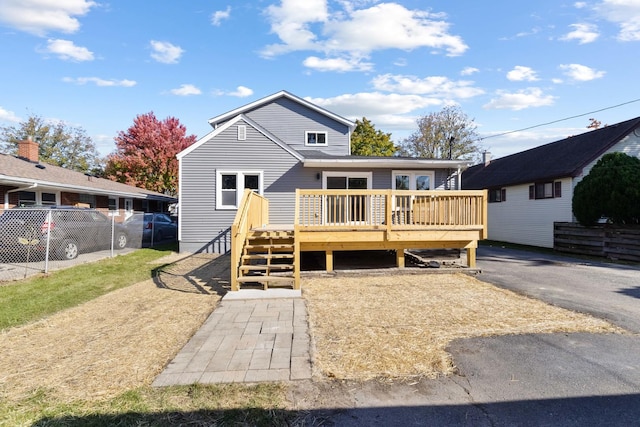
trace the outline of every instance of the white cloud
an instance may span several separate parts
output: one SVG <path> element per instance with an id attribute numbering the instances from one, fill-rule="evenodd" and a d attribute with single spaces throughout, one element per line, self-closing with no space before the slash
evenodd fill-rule
<path id="1" fill-rule="evenodd" d="M 480 71 L 478 68 L 472 67 L 465 67 L 460 73 L 461 75 L 466 76 L 471 75 Z"/>
<path id="2" fill-rule="evenodd" d="M 579 1 L 581 2 L 576 2 L 574 3 L 574 7 L 578 9 L 582 9 L 588 6 L 586 2 L 583 2 Z"/>
<path id="3" fill-rule="evenodd" d="M 506 76 L 508 80 L 513 81 L 535 81 L 539 80 L 535 72 L 532 68 L 524 66 L 515 66 L 513 70 L 509 71 Z"/>
<path id="4" fill-rule="evenodd" d="M 294 0 L 282 0 L 279 6 L 270 6 L 267 10 L 272 32 L 277 35 L 281 42 L 266 46 L 261 53 L 265 56 L 270 57 L 294 51 L 310 50 L 324 53 L 328 59 L 350 56 L 360 60 L 367 57 L 374 51 L 390 49 L 412 50 L 419 48 L 429 48 L 434 52 L 444 53 L 450 56 L 462 55 L 468 48 L 461 37 L 449 34 L 449 23 L 444 20 L 444 15 L 421 10 L 410 10 L 397 3 L 382 3 L 366 8 L 357 9 L 362 4 L 351 2 L 340 2 L 344 9 L 329 13 L 326 0 L 308 0 L 303 2 Z M 337 67 L 328 60 L 329 65 L 343 72 L 343 67 Z M 323 60 L 310 61 L 311 65 L 318 65 Z"/>
<path id="5" fill-rule="evenodd" d="M 527 89 L 512 93 L 500 90 L 496 92 L 497 98 L 491 99 L 491 101 L 482 107 L 486 109 L 508 109 L 517 111 L 532 107 L 552 106 L 556 97 L 549 95 L 544 95 L 541 89 L 537 88 L 527 88 Z"/>
<path id="6" fill-rule="evenodd" d="M 604 76 L 607 73 L 603 71 L 598 71 L 589 67 L 579 64 L 563 64 L 558 67 L 564 71 L 565 75 L 576 81 L 588 81 L 600 78 Z"/>
<path id="7" fill-rule="evenodd" d="M 415 76 L 384 74 L 375 77 L 372 81 L 373 87 L 377 90 L 388 92 L 395 92 L 403 94 L 429 95 L 435 97 L 449 99 L 461 99 L 470 98 L 485 93 L 482 89 L 474 87 L 472 81 L 453 81 L 443 76 L 430 76 L 423 78 L 419 78 Z"/>
<path id="8" fill-rule="evenodd" d="M 3 0 L 0 9 L 0 21 L 14 28 L 39 36 L 43 36 L 52 31 L 67 33 L 74 33 L 79 29 L 80 24 L 77 18 L 88 13 L 98 3 L 88 0 Z"/>
<path id="9" fill-rule="evenodd" d="M 369 71 L 373 69 L 373 64 L 369 62 L 362 62 L 362 60 L 358 58 L 319 58 L 315 56 L 307 57 L 303 62 L 303 66 L 320 71 L 335 71 L 339 72 L 356 71 Z"/>
<path id="10" fill-rule="evenodd" d="M 640 41 L 640 1 L 636 0 L 605 0 L 598 4 L 595 9 L 601 16 L 609 21 L 619 25 L 620 29 L 618 36 L 619 41 Z"/>
<path id="11" fill-rule="evenodd" d="M 191 84 L 183 84 L 178 88 L 170 90 L 170 94 L 171 93 L 175 95 L 181 96 L 200 95 L 202 92 L 199 88 Z"/>
<path id="12" fill-rule="evenodd" d="M 590 43 L 596 40 L 599 36 L 596 26 L 592 24 L 582 23 L 578 23 L 569 25 L 574 29 L 561 38 L 561 40 L 568 41 L 577 40 L 579 44 L 585 44 Z"/>
<path id="13" fill-rule="evenodd" d="M 177 63 L 180 58 L 185 51 L 180 47 L 167 42 L 158 41 L 152 40 L 150 43 L 152 50 L 151 57 L 157 61 L 162 63 L 171 64 Z"/>
<path id="14" fill-rule="evenodd" d="M 346 94 L 331 98 L 304 98 L 313 103 L 352 120 L 366 117 L 374 123 L 377 128 L 395 129 L 405 131 L 415 128 L 415 121 L 419 114 L 411 115 L 411 113 L 419 111 L 420 115 L 425 108 L 440 106 L 444 104 L 440 99 L 412 94 L 387 94 L 379 92 Z"/>
<path id="15" fill-rule="evenodd" d="M 0 121 L 11 122 L 19 123 L 22 120 L 13 112 L 0 107 Z"/>
<path id="16" fill-rule="evenodd" d="M 234 96 L 242 98 L 250 96 L 254 93 L 253 90 L 244 86 L 238 86 L 234 92 L 230 92 L 229 94 L 230 96 Z"/>
<path id="17" fill-rule="evenodd" d="M 229 19 L 231 10 L 231 6 L 227 6 L 226 10 L 220 11 L 216 11 L 212 14 L 211 21 L 212 25 L 216 26 L 220 26 L 223 20 Z"/>
<path id="18" fill-rule="evenodd" d="M 76 46 L 72 41 L 59 39 L 48 39 L 46 52 L 53 53 L 63 60 L 86 61 L 92 61 L 94 58 L 93 52 L 84 47 Z"/>
<path id="19" fill-rule="evenodd" d="M 66 77 L 62 81 L 69 83 L 74 83 L 78 85 L 84 85 L 90 83 L 92 83 L 100 87 L 134 87 L 137 83 L 136 81 L 124 79 L 125 80 L 117 80 L 111 79 L 109 80 L 96 77 L 80 77 L 76 78 Z"/>

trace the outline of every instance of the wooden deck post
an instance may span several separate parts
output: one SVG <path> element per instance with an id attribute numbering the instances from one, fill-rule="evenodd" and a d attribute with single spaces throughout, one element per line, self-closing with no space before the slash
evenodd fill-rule
<path id="1" fill-rule="evenodd" d="M 471 247 L 466 249 L 467 261 L 467 267 L 470 268 L 475 268 L 476 266 L 476 249 L 475 247 Z"/>
<path id="2" fill-rule="evenodd" d="M 396 253 L 397 267 L 400 268 L 405 268 L 405 257 L 404 248 L 398 248 L 397 250 L 396 248 Z"/>
<path id="3" fill-rule="evenodd" d="M 325 259 L 326 268 L 326 272 L 333 272 L 334 266 L 333 250 L 327 250 L 325 251 L 325 255 L 326 261 Z"/>

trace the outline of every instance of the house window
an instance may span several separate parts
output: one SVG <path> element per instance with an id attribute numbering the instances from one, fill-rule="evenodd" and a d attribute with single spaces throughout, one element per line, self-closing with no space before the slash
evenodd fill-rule
<path id="1" fill-rule="evenodd" d="M 36 194 L 35 192 L 25 191 L 21 191 L 17 194 L 19 194 L 18 206 L 33 206 L 37 204 L 36 199 Z"/>
<path id="2" fill-rule="evenodd" d="M 557 198 L 561 197 L 561 192 L 562 186 L 560 180 L 555 182 L 546 182 L 536 183 L 529 186 L 529 199 L 538 199 Z"/>
<path id="3" fill-rule="evenodd" d="M 244 189 L 250 189 L 262 195 L 262 171 L 218 171 L 216 176 L 217 180 L 216 191 L 216 209 L 237 209 L 242 197 Z"/>
<path id="4" fill-rule="evenodd" d="M 506 189 L 504 188 L 499 188 L 495 189 L 491 189 L 488 191 L 489 203 L 505 202 L 506 200 Z"/>
<path id="5" fill-rule="evenodd" d="M 111 214 L 116 216 L 119 215 L 119 199 L 117 198 L 109 197 L 108 202 L 108 209 L 110 213 Z"/>
<path id="6" fill-rule="evenodd" d="M 429 190 L 433 188 L 434 176 L 434 171 L 392 171 L 392 188 L 395 190 Z"/>
<path id="7" fill-rule="evenodd" d="M 41 204 L 44 206 L 51 205 L 55 205 L 57 204 L 56 195 L 55 193 L 47 193 L 43 192 L 42 194 L 41 192 Z"/>
<path id="8" fill-rule="evenodd" d="M 246 126 L 244 125 L 238 125 L 237 128 L 237 137 L 239 141 L 243 141 L 246 140 Z"/>
<path id="9" fill-rule="evenodd" d="M 305 137 L 305 145 L 310 146 L 327 145 L 327 132 L 306 132 Z"/>

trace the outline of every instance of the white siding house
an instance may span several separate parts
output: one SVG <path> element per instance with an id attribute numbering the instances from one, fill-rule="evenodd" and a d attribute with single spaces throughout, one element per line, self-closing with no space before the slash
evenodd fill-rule
<path id="1" fill-rule="evenodd" d="M 602 156 L 608 153 L 620 152 L 640 158 L 640 117 L 605 127 L 471 167 L 462 173 L 462 189 L 487 189 L 489 193 L 488 216 L 488 238 L 492 240 L 550 248 L 554 247 L 553 234 L 553 222 L 574 222 L 572 211 L 573 191 L 577 183 L 581 181 Z"/>

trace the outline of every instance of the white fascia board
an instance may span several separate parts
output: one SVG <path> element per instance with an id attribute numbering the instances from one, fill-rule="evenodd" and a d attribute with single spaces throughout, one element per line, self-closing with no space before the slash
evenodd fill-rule
<path id="1" fill-rule="evenodd" d="M 212 137 L 212 135 L 216 133 L 216 130 L 210 132 L 191 145 L 180 152 L 176 155 L 177 160 L 181 160 L 184 156 L 188 154 L 203 144 L 207 141 Z"/>
<path id="2" fill-rule="evenodd" d="M 407 159 L 382 158 L 378 159 L 345 159 L 305 159 L 303 167 L 324 168 L 328 167 L 345 168 L 398 168 L 441 169 L 446 168 L 453 169 L 467 169 L 474 161 L 454 160 Z"/>

